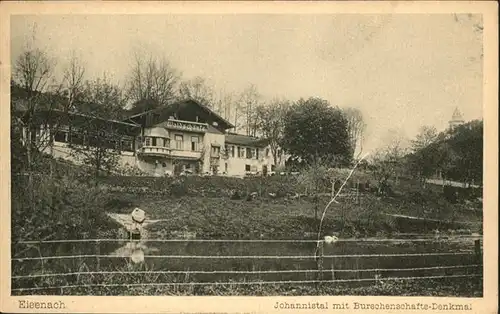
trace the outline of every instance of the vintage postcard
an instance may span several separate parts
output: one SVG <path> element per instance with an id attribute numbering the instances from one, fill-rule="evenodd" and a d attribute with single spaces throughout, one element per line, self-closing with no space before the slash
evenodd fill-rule
<path id="1" fill-rule="evenodd" d="M 83 2 L 13 2 L 0 2 L 1 122 L 0 146 L 2 236 L 1 275 L 1 311 L 44 313 L 184 313 L 203 312 L 242 313 L 497 313 L 498 279 L 498 4 L 494 2 Z"/>

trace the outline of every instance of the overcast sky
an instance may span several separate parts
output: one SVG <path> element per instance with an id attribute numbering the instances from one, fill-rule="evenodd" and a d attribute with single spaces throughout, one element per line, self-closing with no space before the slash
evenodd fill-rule
<path id="1" fill-rule="evenodd" d="M 116 83 L 123 84 L 135 50 L 145 51 L 168 58 L 172 66 L 178 69 L 186 80 L 198 76 L 205 77 L 216 91 L 239 92 L 253 83 L 265 98 L 284 97 L 292 100 L 314 96 L 323 98 L 340 107 L 353 106 L 361 109 L 367 124 L 365 150 L 371 150 L 383 144 L 393 135 L 414 137 L 422 125 L 432 125 L 441 130 L 446 127 L 455 107 L 461 110 L 466 120 L 482 118 L 482 36 L 474 28 L 474 23 L 481 23 L 481 16 L 427 15 L 324 15 L 130 15 L 126 16 L 106 15 L 11 16 L 11 56 L 13 61 L 32 34 L 33 27 L 36 23 L 36 45 L 45 49 L 63 64 L 74 50 L 86 63 L 88 80 L 107 72 Z"/>

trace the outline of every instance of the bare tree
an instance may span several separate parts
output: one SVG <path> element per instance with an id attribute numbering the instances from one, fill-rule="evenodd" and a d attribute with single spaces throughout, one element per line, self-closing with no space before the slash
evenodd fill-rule
<path id="1" fill-rule="evenodd" d="M 352 149 L 354 154 L 359 147 L 358 156 L 362 154 L 363 148 L 362 146 L 364 138 L 364 132 L 366 128 L 366 123 L 364 122 L 362 113 L 359 109 L 355 108 L 348 108 L 343 110 L 348 122 L 348 127 L 349 137 L 351 144 Z"/>
<path id="2" fill-rule="evenodd" d="M 38 152 L 50 145 L 50 132 L 47 132 L 48 128 L 48 122 L 50 111 L 58 106 L 57 91 L 49 91 L 49 85 L 51 85 L 54 66 L 54 62 L 50 59 L 44 51 L 35 48 L 23 51 L 16 61 L 13 71 L 13 96 L 14 112 L 12 116 L 15 120 L 15 125 L 17 125 L 23 133 L 24 146 L 26 150 L 26 166 L 31 167 Z M 38 114 L 42 110 L 46 112 L 42 117 Z"/>
<path id="3" fill-rule="evenodd" d="M 401 138 L 395 138 L 389 145 L 382 149 L 378 149 L 372 156 L 370 169 L 378 184 L 378 193 L 382 194 L 386 193 L 389 186 L 389 180 L 395 179 L 397 185 L 403 168 L 403 157 L 407 154 L 407 150 Z"/>
<path id="4" fill-rule="evenodd" d="M 434 127 L 424 126 L 420 128 L 420 131 L 415 140 L 412 141 L 412 147 L 414 151 L 420 150 L 421 149 L 429 145 L 435 141 L 438 137 L 438 133 L 436 128 Z"/>
<path id="5" fill-rule="evenodd" d="M 190 98 L 195 100 L 206 106 L 213 108 L 215 104 L 214 94 L 212 89 L 208 86 L 204 78 L 198 76 L 190 80 L 181 82 L 179 88 L 179 96 L 182 98 Z"/>
<path id="6" fill-rule="evenodd" d="M 290 101 L 276 99 L 265 105 L 260 105 L 255 108 L 256 122 L 256 127 L 265 139 L 267 140 L 273 159 L 275 166 L 279 163 L 280 144 L 283 137 L 284 127 L 284 120 L 288 109 L 290 105 Z"/>
<path id="7" fill-rule="evenodd" d="M 121 136 L 119 131 L 115 129 L 112 125 L 106 122 L 106 120 L 90 117 L 78 125 L 73 127 L 71 133 L 71 155 L 77 160 L 91 169 L 96 180 L 102 171 L 111 172 L 118 166 L 118 161 L 121 149 Z M 97 184 L 97 180 L 94 182 Z"/>
<path id="8" fill-rule="evenodd" d="M 240 128 L 244 128 L 246 119 L 245 113 L 245 109 L 241 102 L 239 101 L 237 96 L 233 95 L 227 97 L 231 97 L 231 103 L 228 114 L 234 126 L 234 132 L 238 132 Z"/>
<path id="9" fill-rule="evenodd" d="M 29 46 L 17 57 L 13 69 L 13 76 L 11 84 L 11 124 L 12 156 L 21 163 L 17 166 L 12 168 L 18 171 L 24 171 L 28 176 L 28 192 L 31 205 L 34 209 L 33 188 L 33 172 L 39 163 L 39 158 L 42 154 L 51 144 L 55 130 L 58 126 L 58 121 L 62 115 L 55 113 L 55 109 L 60 109 L 62 99 L 57 88 L 52 91 L 53 73 L 55 63 L 43 50 Z"/>
<path id="10" fill-rule="evenodd" d="M 70 58 L 69 62 L 65 68 L 63 74 L 63 87 L 67 95 L 68 102 L 67 106 L 67 110 L 71 111 L 75 111 L 75 101 L 77 101 L 81 94 L 83 89 L 85 70 L 84 65 L 80 58 L 76 56 L 75 52 L 73 52 Z"/>
<path id="11" fill-rule="evenodd" d="M 96 179 L 102 171 L 110 172 L 116 170 L 120 153 L 123 147 L 124 136 L 127 132 L 126 127 L 121 125 L 108 123 L 108 119 L 119 119 L 124 105 L 124 100 L 121 91 L 118 86 L 114 85 L 108 81 L 106 77 L 102 77 L 95 80 L 86 82 L 82 90 L 81 101 L 78 105 L 78 111 L 87 115 L 81 116 L 77 123 L 71 126 L 70 133 L 70 139 L 71 155 L 84 164 L 91 168 Z M 128 142 L 132 142 L 130 136 Z"/>
<path id="12" fill-rule="evenodd" d="M 101 117 L 107 119 L 114 119 L 118 120 L 122 118 L 122 111 L 126 104 L 126 98 L 120 87 L 114 84 L 104 75 L 103 77 L 90 81 L 86 81 L 81 88 L 80 103 L 76 105 L 79 112 Z"/>
<path id="13" fill-rule="evenodd" d="M 140 53 L 136 53 L 134 57 L 134 62 L 128 77 L 127 82 L 128 86 L 127 91 L 130 100 L 136 103 L 149 101 L 156 106 L 163 106 L 172 102 L 176 98 L 177 92 L 177 85 L 179 78 L 179 73 L 170 64 L 166 59 L 155 58 L 151 55 L 145 60 Z M 153 108 L 135 108 L 138 112 Z"/>
<path id="14" fill-rule="evenodd" d="M 255 109 L 258 106 L 260 97 L 261 97 L 256 88 L 255 85 L 252 84 L 243 91 L 240 96 L 240 100 L 241 106 L 244 111 L 245 120 L 246 136 L 256 136 L 257 130 L 256 120 Z"/>

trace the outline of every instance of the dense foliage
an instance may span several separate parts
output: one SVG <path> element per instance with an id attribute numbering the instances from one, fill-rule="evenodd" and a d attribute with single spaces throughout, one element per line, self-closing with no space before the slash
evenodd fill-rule
<path id="1" fill-rule="evenodd" d="M 322 163 L 331 166 L 346 165 L 350 163 L 353 152 L 348 132 L 348 122 L 344 114 L 339 108 L 333 107 L 325 100 L 317 98 L 310 98 L 306 100 L 302 99 L 295 103 L 288 111 L 285 117 L 284 134 L 282 143 L 285 150 L 293 157 L 297 157 L 307 164 L 313 164 Z"/>
<path id="2" fill-rule="evenodd" d="M 415 147 L 413 152 L 408 157 L 409 167 L 413 173 L 424 179 L 431 177 L 437 173 L 441 173 L 442 176 L 447 179 L 470 184 L 473 183 L 481 185 L 483 170 L 483 121 L 474 120 L 442 133 L 436 136 L 430 141 L 422 145 Z"/>

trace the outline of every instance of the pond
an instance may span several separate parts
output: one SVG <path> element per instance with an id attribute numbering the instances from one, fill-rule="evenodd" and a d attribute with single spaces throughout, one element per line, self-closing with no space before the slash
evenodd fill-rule
<path id="1" fill-rule="evenodd" d="M 51 277 L 51 284 L 71 284 L 80 280 L 80 276 L 92 276 L 93 282 L 109 280 L 94 272 L 112 272 L 118 272 L 122 275 L 130 276 L 130 282 L 184 282 L 279 281 L 318 280 L 318 266 L 315 254 L 317 243 L 313 241 L 296 242 L 286 241 L 253 242 L 249 241 L 203 241 L 199 240 L 147 241 L 122 241 L 98 242 L 47 243 L 37 244 L 23 254 L 22 259 L 12 258 L 13 276 L 37 275 L 41 277 L 21 278 L 13 278 L 13 288 L 33 287 L 40 284 L 47 285 L 46 277 L 42 274 L 60 273 L 89 272 L 86 274 Z M 343 239 L 331 244 L 324 244 L 323 270 L 323 280 L 366 279 L 396 277 L 435 276 L 479 273 L 481 269 L 470 265 L 482 264 L 481 256 L 474 255 L 475 237 L 458 237 L 437 240 L 428 237 L 417 241 L 370 239 Z M 74 258 L 59 258 L 62 256 L 79 256 Z M 39 256 L 56 258 L 43 259 Z M 436 255 L 422 255 L 429 253 Z"/>

